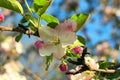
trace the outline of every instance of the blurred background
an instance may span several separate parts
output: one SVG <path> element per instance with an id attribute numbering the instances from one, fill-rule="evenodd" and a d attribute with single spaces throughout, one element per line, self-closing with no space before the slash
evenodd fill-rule
<path id="1" fill-rule="evenodd" d="M 82 28 L 77 33 L 77 35 L 79 35 L 83 36 L 86 40 L 86 47 L 88 47 L 90 52 L 92 52 L 93 55 L 97 55 L 98 56 L 100 60 L 111 61 L 119 63 L 120 61 L 120 0 L 54 0 L 54 1 L 50 7 L 48 9 L 46 13 L 51 14 L 56 17 L 62 22 L 66 19 L 68 19 L 72 14 L 76 14 L 83 13 L 90 14 L 90 16 L 88 20 Z M 42 78 L 42 80 L 68 80 L 64 73 L 63 73 L 58 69 L 59 63 L 57 60 L 53 61 L 48 71 L 45 71 L 44 66 L 45 68 L 45 60 L 41 57 L 40 56 L 34 46 L 34 42 L 39 39 L 39 38 L 32 36 L 30 38 L 26 35 L 23 36 L 19 43 L 21 46 L 18 47 L 20 49 L 20 47 L 22 51 L 18 50 L 17 52 L 17 48 L 15 45 L 17 43 L 12 40 L 10 43 L 9 39 L 7 42 L 7 38 L 11 39 L 10 38 L 11 34 L 13 37 L 19 34 L 11 32 L 4 32 L 0 31 L 0 62 L 6 65 L 9 65 L 7 69 L 12 67 L 9 66 L 14 64 L 15 67 L 15 64 L 18 68 L 18 62 L 21 70 L 25 65 L 25 68 L 36 74 Z M 0 22 L 0 25 L 7 27 L 16 27 L 21 19 L 22 19 L 22 16 L 16 13 L 3 8 L 0 8 L 0 13 L 3 14 L 4 14 L 5 18 L 4 22 Z M 22 72 L 19 70 L 14 74 L 24 79 L 19 79 L 22 80 L 34 80 L 30 73 L 28 75 L 24 69 Z M 13 77 L 15 75 L 11 75 L 9 70 L 5 72 L 1 67 L 0 72 L 2 71 L 6 73 L 5 74 L 3 77 L 3 74 L 0 74 L 0 80 L 3 80 L 2 77 L 6 78 L 5 80 L 20 80 L 18 79 L 7 79 L 6 77 L 11 76 Z M 6 45 L 5 44 L 13 45 L 12 49 L 8 49 L 8 51 L 5 49 L 7 48 L 2 45 Z M 19 0 L 23 7 L 26 9 L 26 8 L 25 4 L 23 0 Z M 33 1 L 34 0 L 27 0 L 29 5 L 32 5 Z M 17 61 L 10 60 L 12 59 L 10 58 L 15 58 Z M 41 24 L 47 24 L 43 21 L 41 21 Z M 9 57 L 9 62 L 5 63 L 6 59 L 7 60 L 7 62 Z M 16 55 L 13 53 L 18 53 L 18 55 Z M 19 76 L 17 72 L 21 72 L 19 74 Z M 14 48 L 16 51 L 16 52 L 14 52 Z M 14 55 L 12 57 L 11 54 L 13 54 Z"/>

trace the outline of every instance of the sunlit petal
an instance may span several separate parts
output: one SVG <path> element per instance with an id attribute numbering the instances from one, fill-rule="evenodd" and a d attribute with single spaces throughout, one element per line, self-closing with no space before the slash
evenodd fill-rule
<path id="1" fill-rule="evenodd" d="M 53 53 L 55 49 L 55 45 L 53 44 L 46 44 L 41 48 L 39 50 L 39 54 L 42 56 L 49 56 Z"/>
<path id="2" fill-rule="evenodd" d="M 39 32 L 40 37 L 43 41 L 48 42 L 52 41 L 52 40 L 56 35 L 56 31 L 53 29 L 49 27 L 40 27 Z"/>
<path id="3" fill-rule="evenodd" d="M 56 46 L 56 50 L 55 48 L 53 55 L 56 57 L 54 58 L 61 59 L 65 54 L 65 48 L 63 48 L 61 44 L 57 45 Z"/>
<path id="4" fill-rule="evenodd" d="M 63 47 L 65 47 L 66 46 L 74 43 L 77 37 L 76 36 L 74 32 L 69 32 L 71 31 L 62 32 L 62 30 L 60 34 L 59 32 L 59 35 L 60 41 Z"/>

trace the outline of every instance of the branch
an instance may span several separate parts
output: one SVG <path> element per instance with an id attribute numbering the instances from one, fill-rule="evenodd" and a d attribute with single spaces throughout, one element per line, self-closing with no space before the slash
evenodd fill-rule
<path id="1" fill-rule="evenodd" d="M 0 26 L 0 30 L 3 31 L 10 31 L 22 33 L 29 35 L 31 35 L 38 36 L 39 38 L 39 36 L 38 32 L 35 32 L 31 30 L 25 30 L 18 28 L 20 27 L 12 28 L 8 27 Z"/>
<path id="2" fill-rule="evenodd" d="M 116 65 L 115 64 L 114 68 L 108 69 L 110 68 L 106 69 L 96 69 L 92 68 L 89 66 L 88 66 L 90 70 L 99 72 L 106 73 L 111 73 L 120 72 L 120 70 L 116 69 L 115 70 L 115 66 L 117 69 L 119 65 L 120 67 L 120 64 Z"/>
<path id="3" fill-rule="evenodd" d="M 111 73 L 120 72 L 120 70 L 107 69 L 106 70 L 104 69 L 92 69 L 90 70 L 100 72 L 107 73 Z"/>
<path id="4" fill-rule="evenodd" d="M 116 69 L 120 67 L 120 63 L 118 64 L 117 64 L 113 66 L 109 66 L 108 69 Z"/>

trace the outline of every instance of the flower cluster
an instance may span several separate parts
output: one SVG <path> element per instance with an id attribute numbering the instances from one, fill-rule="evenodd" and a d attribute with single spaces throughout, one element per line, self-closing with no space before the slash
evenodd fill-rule
<path id="1" fill-rule="evenodd" d="M 6 71 L 2 74 L 0 74 L 0 80 L 27 80 L 27 78 L 23 75 L 19 74 L 19 72 L 23 69 L 23 65 L 18 61 L 10 61 L 10 62 L 4 65 L 3 67 L 5 70 Z"/>
<path id="2" fill-rule="evenodd" d="M 95 75 L 96 74 L 92 71 L 84 71 L 84 72 L 76 74 L 75 75 L 71 74 L 67 75 L 67 77 L 71 80 L 95 80 L 93 78 Z M 70 72 L 75 72 L 81 68 L 81 66 L 77 66 L 76 69 L 71 69 Z"/>
<path id="3" fill-rule="evenodd" d="M 87 70 L 87 69 L 83 71 L 82 70 L 83 66 L 85 69 L 85 66 L 84 65 L 80 65 L 75 68 L 77 69 L 73 69 L 69 70 L 69 72 L 70 74 L 67 75 L 70 80 L 94 80 L 95 74 L 95 72 L 90 70 Z M 99 64 L 97 63 L 97 59 L 90 56 L 91 55 L 87 55 L 83 58 L 85 59 L 85 64 L 91 69 L 95 69 L 93 70 L 99 69 Z M 82 71 L 76 74 L 71 74 L 71 73 L 75 73 L 79 71 L 81 70 Z"/>
<path id="4" fill-rule="evenodd" d="M 12 37 L 8 37 L 1 43 L 0 44 L 1 49 L 5 54 L 6 52 L 7 56 L 11 56 L 11 57 L 15 56 L 13 57 L 18 56 L 23 53 L 23 49 L 22 51 L 23 47 L 22 44 L 19 42 L 15 42 L 15 39 Z"/>
<path id="5" fill-rule="evenodd" d="M 38 31 L 39 31 L 40 39 L 42 39 L 36 42 L 35 43 L 35 47 L 39 50 L 39 54 L 42 56 L 51 56 L 49 55 L 53 54 L 55 58 L 60 59 L 66 54 L 66 50 L 65 48 L 70 45 L 74 43 L 76 41 L 77 37 L 74 31 L 76 31 L 77 27 L 77 23 L 71 20 L 65 20 L 64 22 L 56 26 L 55 29 L 49 28 L 51 27 L 40 27 Z"/>

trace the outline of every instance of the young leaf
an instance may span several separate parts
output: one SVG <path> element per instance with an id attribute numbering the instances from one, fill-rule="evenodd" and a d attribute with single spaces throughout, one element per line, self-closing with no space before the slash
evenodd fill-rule
<path id="1" fill-rule="evenodd" d="M 86 40 L 81 36 L 76 36 L 79 38 L 74 42 L 75 43 L 71 45 L 71 48 L 73 48 L 77 46 L 85 46 L 86 42 Z"/>
<path id="2" fill-rule="evenodd" d="M 12 10 L 21 14 L 25 13 L 23 11 L 23 9 L 20 3 L 16 0 L 1 0 L 0 3 L 0 7 L 6 8 L 10 10 Z"/>
<path id="3" fill-rule="evenodd" d="M 86 44 L 86 42 L 85 38 L 84 38 L 81 36 L 77 36 L 80 43 L 84 45 Z"/>
<path id="4" fill-rule="evenodd" d="M 52 2 L 52 0 L 34 0 L 34 11 L 40 16 L 46 11 L 48 7 Z"/>
<path id="5" fill-rule="evenodd" d="M 23 23 L 28 22 L 27 19 L 25 19 L 24 15 L 23 17 L 20 21 L 20 23 Z"/>
<path id="6" fill-rule="evenodd" d="M 77 21 L 78 17 L 76 14 L 73 14 L 71 17 L 72 20 Z"/>
<path id="7" fill-rule="evenodd" d="M 23 34 L 21 32 L 15 39 L 15 41 L 19 42 L 22 37 Z"/>
<path id="8" fill-rule="evenodd" d="M 81 28 L 88 18 L 90 16 L 87 14 L 76 14 L 78 15 L 75 14 L 71 16 L 71 19 L 77 22 L 78 24 L 78 30 L 77 28 L 76 32 Z"/>
<path id="9" fill-rule="evenodd" d="M 48 14 L 43 14 L 41 17 L 41 19 L 45 20 L 47 23 L 53 23 L 53 22 L 58 24 L 59 22 L 59 20 L 53 16 Z"/>
<path id="10" fill-rule="evenodd" d="M 99 61 L 100 70 L 101 69 L 106 69 L 110 66 L 114 65 L 116 63 L 110 62 Z"/>
<path id="11" fill-rule="evenodd" d="M 54 29 L 58 24 L 59 23 L 52 22 L 50 23 L 49 23 L 46 25 Z"/>
<path id="12" fill-rule="evenodd" d="M 120 77 L 120 72 L 115 72 L 117 73 L 108 73 L 104 76 L 109 80 L 116 80 L 114 79 L 118 80 L 116 78 Z"/>
<path id="13" fill-rule="evenodd" d="M 53 59 L 53 55 L 49 55 L 51 56 L 46 56 L 46 69 L 47 71 Z"/>

